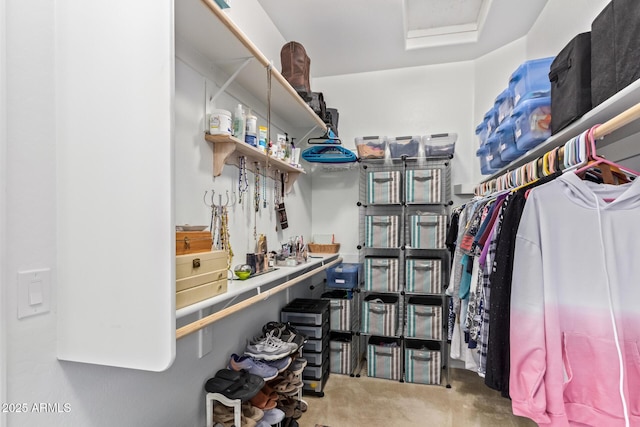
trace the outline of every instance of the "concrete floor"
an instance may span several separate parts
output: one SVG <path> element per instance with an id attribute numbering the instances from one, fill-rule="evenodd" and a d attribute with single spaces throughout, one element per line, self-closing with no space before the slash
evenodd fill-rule
<path id="1" fill-rule="evenodd" d="M 511 411 L 511 403 L 497 392 L 485 386 L 482 379 L 475 373 L 461 369 L 451 369 L 451 389 L 439 386 L 412 384 L 363 376 L 359 378 L 343 375 L 331 374 L 324 390 L 326 394 L 321 398 L 308 395 L 303 396 L 309 408 L 298 421 L 301 427 L 313 427 L 317 424 L 333 427 L 381 426 L 388 427 L 419 427 L 423 426 L 436 427 L 504 427 L 537 426 L 534 422 L 525 418 L 514 416 Z"/>

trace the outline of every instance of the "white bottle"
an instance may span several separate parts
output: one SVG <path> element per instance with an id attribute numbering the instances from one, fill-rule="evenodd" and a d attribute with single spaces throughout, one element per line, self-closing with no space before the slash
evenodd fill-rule
<path id="1" fill-rule="evenodd" d="M 245 117 L 243 109 L 242 104 L 238 104 L 234 115 L 233 122 L 233 133 L 236 138 L 244 142 L 245 138 Z"/>

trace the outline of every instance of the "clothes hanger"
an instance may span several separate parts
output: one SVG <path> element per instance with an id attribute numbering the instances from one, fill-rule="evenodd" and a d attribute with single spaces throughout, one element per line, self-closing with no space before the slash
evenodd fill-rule
<path id="1" fill-rule="evenodd" d="M 576 171 L 578 175 L 591 169 L 595 166 L 599 166 L 601 170 L 607 170 L 611 173 L 611 167 L 615 168 L 618 170 L 623 171 L 634 178 L 640 176 L 640 173 L 599 156 L 596 151 L 595 139 L 593 135 L 598 126 L 598 124 L 588 130 L 586 137 L 589 152 L 588 156 L 591 161 Z"/>
<path id="2" fill-rule="evenodd" d="M 307 143 L 311 145 L 326 144 L 341 145 L 341 141 L 335 134 L 331 128 L 331 125 L 327 125 L 327 129 L 324 135 L 318 138 L 308 138 Z"/>

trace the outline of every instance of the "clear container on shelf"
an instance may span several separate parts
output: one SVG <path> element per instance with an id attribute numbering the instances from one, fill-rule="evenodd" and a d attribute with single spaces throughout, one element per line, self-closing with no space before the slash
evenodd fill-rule
<path id="1" fill-rule="evenodd" d="M 539 96 L 540 93 L 550 92 L 551 86 L 548 76 L 554 57 L 549 57 L 527 61 L 522 64 L 512 73 L 509 83 L 509 87 L 513 93 L 513 103 L 514 109 L 519 103 L 528 98 Z"/>
<path id="2" fill-rule="evenodd" d="M 357 149 L 359 157 L 365 159 L 380 159 L 385 157 L 385 152 L 387 139 L 386 136 L 364 136 L 362 137 L 356 137 L 355 142 Z"/>
<path id="3" fill-rule="evenodd" d="M 390 152 L 391 158 L 401 158 L 402 156 L 411 157 L 418 157 L 421 140 L 421 136 L 401 136 L 399 137 L 390 137 L 387 141 Z"/>
<path id="4" fill-rule="evenodd" d="M 497 128 L 496 133 L 498 140 L 498 151 L 502 160 L 506 163 L 510 162 L 521 156 L 525 152 L 518 149 L 515 142 L 514 123 L 511 117 L 506 120 Z"/>
<path id="5" fill-rule="evenodd" d="M 492 107 L 489 111 L 486 112 L 484 117 L 483 120 L 486 124 L 487 126 L 487 138 L 493 136 L 498 125 L 497 120 L 497 114 L 495 108 Z"/>
<path id="6" fill-rule="evenodd" d="M 484 121 L 478 125 L 475 130 L 475 133 L 478 140 L 478 146 L 481 147 L 485 145 L 486 144 L 486 140 L 488 136 L 487 125 L 486 121 L 482 120 Z"/>
<path id="7" fill-rule="evenodd" d="M 457 133 L 442 133 L 440 134 L 436 134 L 426 135 L 422 137 L 426 156 L 440 157 L 453 155 L 455 150 L 455 143 L 457 139 Z"/>
<path id="8" fill-rule="evenodd" d="M 497 169 L 493 168 L 490 163 L 493 157 L 490 151 L 489 146 L 485 144 L 479 148 L 476 152 L 476 156 L 478 157 L 480 164 L 481 175 L 490 175 L 497 171 Z"/>
<path id="9" fill-rule="evenodd" d="M 496 113 L 497 117 L 497 122 L 499 126 L 505 119 L 509 117 L 513 109 L 513 94 L 511 88 L 506 88 L 496 97 L 494 105 L 494 109 Z"/>
<path id="10" fill-rule="evenodd" d="M 498 136 L 494 134 L 490 137 L 487 140 L 486 146 L 489 151 L 489 164 L 492 169 L 497 170 L 509 163 L 501 159 L 499 148 L 499 140 Z"/>
<path id="11" fill-rule="evenodd" d="M 551 97 L 540 97 L 525 100 L 515 109 L 512 115 L 514 123 L 515 141 L 519 150 L 526 151 L 538 145 L 551 136 Z"/>

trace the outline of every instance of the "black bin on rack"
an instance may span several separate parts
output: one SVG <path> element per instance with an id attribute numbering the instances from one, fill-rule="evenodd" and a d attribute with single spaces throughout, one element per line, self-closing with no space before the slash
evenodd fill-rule
<path id="1" fill-rule="evenodd" d="M 308 341 L 304 344 L 302 355 L 307 361 L 307 365 L 304 370 L 302 376 L 304 385 L 303 391 L 312 392 L 321 395 L 329 375 L 329 335 L 330 301 L 319 299 L 304 299 L 300 298 L 292 301 L 281 310 L 281 321 L 290 323 L 301 333 L 308 337 Z"/>

